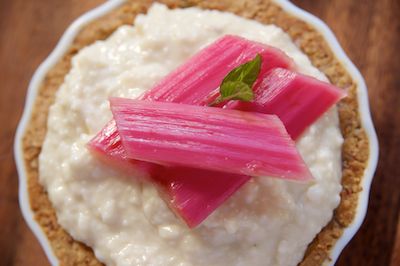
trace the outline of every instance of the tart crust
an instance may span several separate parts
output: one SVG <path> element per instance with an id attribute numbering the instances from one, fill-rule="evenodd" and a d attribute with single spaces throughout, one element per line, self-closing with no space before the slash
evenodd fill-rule
<path id="1" fill-rule="evenodd" d="M 276 24 L 289 34 L 294 41 L 310 59 L 314 65 L 324 73 L 333 84 L 348 91 L 348 97 L 342 100 L 338 105 L 341 131 L 344 138 L 344 143 L 342 149 L 342 187 L 340 205 L 335 209 L 333 218 L 320 232 L 309 246 L 300 265 L 314 266 L 322 265 L 324 261 L 329 260 L 330 251 L 347 226 L 353 221 L 361 189 L 361 181 L 369 156 L 369 145 L 367 136 L 361 125 L 358 109 L 357 94 L 357 85 L 341 64 L 334 56 L 329 46 L 318 31 L 303 21 L 283 11 L 281 7 L 270 0 L 238 0 L 234 1 L 226 0 L 162 0 L 158 1 L 165 4 L 171 8 L 195 6 L 208 9 L 214 9 L 231 12 L 243 17 L 253 19 L 265 24 Z M 146 12 L 153 1 L 149 0 L 130 0 L 104 16 L 83 27 L 64 56 L 55 64 L 45 77 L 39 89 L 34 105 L 33 112 L 23 137 L 23 151 L 26 168 L 30 203 L 36 219 L 48 238 L 53 250 L 61 265 L 103 265 L 95 257 L 92 249 L 73 239 L 57 222 L 55 211 L 44 189 L 39 182 L 38 175 L 38 158 L 46 133 L 48 110 L 54 100 L 56 91 L 63 82 L 65 75 L 69 72 L 71 64 L 71 58 L 81 49 L 97 40 L 105 39 L 119 27 L 124 24 L 131 24 L 137 14 Z"/>

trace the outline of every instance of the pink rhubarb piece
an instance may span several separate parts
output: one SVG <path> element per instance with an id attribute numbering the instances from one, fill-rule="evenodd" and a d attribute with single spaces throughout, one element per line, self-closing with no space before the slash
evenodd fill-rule
<path id="1" fill-rule="evenodd" d="M 263 77 L 261 82 L 254 87 L 255 99 L 251 102 L 230 101 L 226 104 L 224 108 L 271 114 L 276 114 L 282 121 L 291 137 L 296 140 L 304 131 L 308 127 L 313 123 L 324 113 L 347 94 L 344 91 L 326 82 L 320 81 L 312 77 L 306 76 L 286 69 L 276 68 L 269 72 Z"/>
<path id="2" fill-rule="evenodd" d="M 194 105 L 206 105 L 214 100 L 217 96 L 218 88 L 225 76 L 234 68 L 253 59 L 258 54 L 262 57 L 262 62 L 259 79 L 256 83 L 261 81 L 261 77 L 269 70 L 277 67 L 294 69 L 294 62 L 279 49 L 256 42 L 247 40 L 238 36 L 226 35 L 200 51 L 187 61 L 160 81 L 150 90 L 143 95 L 141 99 L 156 101 L 183 103 Z"/>
<path id="3" fill-rule="evenodd" d="M 283 124 L 277 116 L 233 110 L 226 110 L 218 108 L 196 106 L 172 103 L 153 102 L 120 98 L 110 98 L 111 107 L 126 154 L 128 158 L 166 165 L 176 165 L 253 176 L 267 176 L 302 181 L 306 181 L 312 179 L 310 172 L 299 154 L 293 141 L 287 133 Z"/>

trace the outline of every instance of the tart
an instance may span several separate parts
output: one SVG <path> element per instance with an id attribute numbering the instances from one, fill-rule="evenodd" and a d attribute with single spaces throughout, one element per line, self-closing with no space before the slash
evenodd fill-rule
<path id="1" fill-rule="evenodd" d="M 179 1 L 159 1 L 173 9 L 190 7 L 194 6 L 203 9 L 228 12 L 266 24 L 274 24 L 284 30 L 308 57 L 314 66 L 324 73 L 332 84 L 347 90 L 348 96 L 338 104 L 340 130 L 344 140 L 341 152 L 341 183 L 340 202 L 333 214 L 332 218 L 314 238 L 308 247 L 302 259 L 295 262 L 283 260 L 280 264 L 285 265 L 300 263 L 300 265 L 321 265 L 330 258 L 331 249 L 342 234 L 344 229 L 352 223 L 356 213 L 362 178 L 370 157 L 369 140 L 361 124 L 357 99 L 357 85 L 341 64 L 335 57 L 323 37 L 311 26 L 287 13 L 277 4 L 271 1 L 260 2 L 255 0 L 239 1 Z M 39 158 L 48 130 L 49 111 L 56 98 L 56 94 L 71 77 L 70 70 L 78 67 L 85 58 L 71 64 L 73 56 L 86 49 L 86 55 L 92 53 L 93 58 L 97 54 L 86 47 L 99 40 L 103 40 L 109 37 L 113 41 L 112 33 L 130 35 L 130 30 L 120 29 L 122 25 L 131 24 L 139 14 L 146 13 L 152 5 L 151 1 L 127 1 L 113 11 L 83 27 L 64 56 L 47 74 L 40 87 L 38 95 L 35 101 L 33 113 L 23 137 L 22 145 L 27 173 L 27 178 L 30 203 L 36 219 L 50 241 L 53 251 L 62 265 L 101 265 L 100 261 L 107 262 L 112 265 L 113 261 L 123 262 L 108 258 L 105 251 L 96 248 L 96 256 L 91 248 L 74 239 L 84 239 L 91 246 L 90 235 L 86 238 L 69 227 L 68 232 L 59 224 L 54 206 L 59 199 L 48 194 L 42 184 L 45 183 L 39 175 L 42 166 Z M 71 162 L 79 173 L 89 170 L 81 168 L 81 161 L 90 160 L 85 156 L 76 155 L 77 163 Z M 81 78 L 101 79 L 102 64 L 94 71 Z M 164 69 L 160 69 L 157 75 L 141 82 L 150 83 L 166 74 Z M 118 95 L 133 97 L 137 93 L 137 88 L 133 87 Z M 170 228 L 160 227 L 158 234 L 173 238 Z M 131 265 L 148 263 L 147 259 L 140 260 L 132 257 L 132 261 L 124 262 Z M 154 50 L 163 48 L 162 43 L 150 42 Z M 196 245 L 196 240 L 188 236 L 185 245 Z M 81 221 L 61 218 L 64 225 Z M 192 49 L 182 57 L 188 57 L 196 44 L 195 42 L 186 44 Z M 236 229 L 233 224 L 225 230 L 234 234 Z M 93 128 L 98 128 L 95 121 L 84 121 L 89 125 L 94 124 Z M 153 261 L 149 264 L 162 265 L 162 261 Z M 154 190 L 150 189 L 146 193 L 153 197 Z M 52 160 L 48 157 L 44 157 L 42 163 Z M 173 62 L 168 69 L 173 69 L 177 65 Z M 303 70 L 310 75 L 315 70 Z M 120 175 L 110 170 L 108 175 Z M 110 206 L 111 210 L 120 208 L 117 206 Z M 123 223 L 123 221 L 112 221 L 108 223 Z M 99 220 L 106 220 L 110 217 L 100 217 Z M 126 76 L 127 82 L 134 77 Z M 63 116 L 56 119 L 69 120 Z M 179 263 L 171 260 L 171 265 Z M 97 111 L 88 109 L 88 113 Z M 60 185 L 58 189 L 62 190 L 64 186 Z M 143 16 L 138 20 L 146 20 Z M 143 88 L 150 85 L 144 83 Z M 263 265 L 269 263 L 265 262 L 259 262 Z M 109 171 L 105 168 L 99 171 Z M 279 264 L 275 261 L 269 264 Z M 223 30 L 213 28 L 214 31 Z M 72 104 L 69 108 L 76 108 Z M 138 25 L 147 25 L 146 22 Z M 92 224 L 84 221 L 81 223 Z M 107 241 L 113 241 L 112 237 Z M 59 171 L 63 170 L 61 165 Z M 211 260 L 211 264 L 216 262 Z"/>

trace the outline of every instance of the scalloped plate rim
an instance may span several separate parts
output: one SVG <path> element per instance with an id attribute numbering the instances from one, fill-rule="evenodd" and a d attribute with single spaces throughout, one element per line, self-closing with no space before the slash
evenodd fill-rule
<path id="1" fill-rule="evenodd" d="M 37 95 L 39 87 L 45 75 L 49 70 L 67 50 L 69 46 L 82 27 L 93 20 L 102 16 L 122 4 L 126 0 L 111 0 L 85 13 L 78 18 L 70 25 L 61 38 L 55 48 L 51 53 L 36 70 L 29 84 L 23 114 L 17 129 L 14 144 L 14 156 L 18 172 L 19 180 L 19 202 L 23 217 L 43 248 L 48 259 L 52 265 L 59 265 L 59 262 L 53 251 L 45 234 L 35 219 L 30 206 L 27 188 L 27 179 L 22 148 L 22 139 L 32 112 L 34 101 Z M 363 190 L 359 197 L 359 203 L 357 207 L 356 215 L 352 223 L 344 230 L 343 235 L 339 238 L 331 252 L 331 260 L 324 263 L 326 265 L 334 265 L 340 254 L 344 248 L 353 237 L 361 226 L 367 211 L 370 187 L 378 161 L 378 143 L 376 134 L 370 114 L 367 89 L 365 82 L 359 71 L 347 56 L 334 35 L 327 25 L 317 17 L 299 8 L 287 0 L 273 0 L 277 3 L 287 12 L 299 18 L 315 27 L 322 35 L 327 42 L 337 58 L 358 84 L 358 91 L 359 111 L 361 115 L 361 122 L 368 136 L 370 153 L 368 164 L 363 176 L 362 185 Z"/>

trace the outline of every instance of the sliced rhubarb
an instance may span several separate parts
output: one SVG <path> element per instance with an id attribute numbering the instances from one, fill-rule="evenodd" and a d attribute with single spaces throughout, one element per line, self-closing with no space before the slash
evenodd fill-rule
<path id="1" fill-rule="evenodd" d="M 144 94 L 141 98 L 147 100 L 165 101 L 198 105 L 206 105 L 213 101 L 218 95 L 218 87 L 226 74 L 235 67 L 251 59 L 259 52 L 263 60 L 260 77 L 270 69 L 277 67 L 293 69 L 294 65 L 293 61 L 278 49 L 235 36 L 224 36 L 202 50 L 177 69 L 160 81 L 155 87 Z M 196 226 L 209 215 L 245 182 L 251 178 L 248 176 L 231 174 L 229 180 L 229 175 L 217 172 L 199 171 L 191 169 L 174 169 L 170 175 L 167 167 L 162 171 L 163 175 L 162 190 L 168 192 L 165 197 L 171 208 L 175 210 L 190 226 Z M 110 122 L 88 144 L 89 149 L 106 162 L 110 163 L 119 168 L 135 171 L 138 166 L 142 168 L 142 163 L 127 159 L 125 154 L 114 122 Z M 201 176 L 202 184 L 213 184 L 212 189 L 199 185 L 196 177 L 192 180 L 190 176 Z M 191 173 L 182 178 L 175 173 Z M 161 178 L 157 171 L 153 171 L 156 179 Z M 178 182 L 181 186 L 173 186 Z M 194 198 L 190 201 L 190 193 Z M 197 213 L 195 217 L 193 209 Z M 218 178 L 218 182 L 213 181 Z M 203 71 L 206 67 L 207 71 Z"/>
<path id="2" fill-rule="evenodd" d="M 281 119 L 290 135 L 293 139 L 297 139 L 304 131 L 308 127 L 318 119 L 325 112 L 347 94 L 343 91 L 328 83 L 320 81 L 312 77 L 306 76 L 286 69 L 276 68 L 267 73 L 263 78 L 261 82 L 253 87 L 255 96 L 254 102 L 232 101 L 227 103 L 224 108 L 233 109 L 270 114 L 275 114 Z"/>
<path id="3" fill-rule="evenodd" d="M 110 98 L 111 107 L 126 154 L 128 158 L 166 165 L 176 165 L 253 176 L 268 176 L 301 181 L 310 180 L 312 177 L 307 167 L 299 154 L 293 141 L 287 133 L 283 124 L 277 116 L 233 110 L 226 110 L 218 108 L 196 106 L 172 103 L 153 102 L 120 98 Z"/>
<path id="4" fill-rule="evenodd" d="M 257 42 L 247 40 L 238 36 L 226 35 L 200 51 L 187 61 L 160 81 L 150 90 L 143 95 L 141 99 L 156 101 L 184 103 L 194 105 L 206 105 L 214 100 L 217 95 L 218 88 L 225 76 L 234 68 L 252 59 L 258 54 L 262 57 L 262 63 L 259 77 L 262 77 L 264 73 L 273 68 L 277 67 L 293 69 L 294 65 L 293 61 L 280 50 Z"/>

